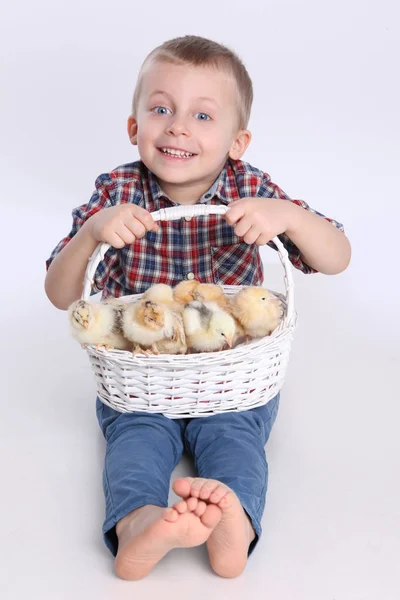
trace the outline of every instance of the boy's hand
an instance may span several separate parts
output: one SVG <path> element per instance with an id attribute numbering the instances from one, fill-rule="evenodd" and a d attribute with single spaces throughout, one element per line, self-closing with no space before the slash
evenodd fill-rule
<path id="1" fill-rule="evenodd" d="M 236 235 L 242 238 L 248 244 L 265 245 L 274 237 L 288 230 L 292 225 L 295 207 L 291 202 L 273 198 L 258 198 L 246 197 L 233 202 L 224 216 L 227 222 L 234 227 Z"/>
<path id="2" fill-rule="evenodd" d="M 86 225 L 89 229 L 92 236 L 96 241 L 109 243 L 116 248 L 122 248 L 127 244 L 132 244 L 135 240 L 143 237 L 147 231 L 158 231 L 158 226 L 148 211 L 139 206 L 132 204 L 124 204 L 101 210 L 88 219 Z"/>

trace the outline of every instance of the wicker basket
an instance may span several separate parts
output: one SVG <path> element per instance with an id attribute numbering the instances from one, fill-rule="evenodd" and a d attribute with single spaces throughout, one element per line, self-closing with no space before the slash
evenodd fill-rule
<path id="1" fill-rule="evenodd" d="M 203 417 L 226 411 L 241 411 L 263 405 L 275 396 L 282 387 L 287 366 L 292 337 L 296 322 L 296 314 L 294 310 L 292 269 L 287 252 L 278 238 L 274 238 L 285 273 L 285 284 L 286 296 L 273 292 L 280 298 L 283 309 L 283 318 L 277 329 L 269 336 L 224 351 L 179 355 L 134 356 L 128 351 L 97 349 L 93 346 L 86 347 L 96 379 L 98 397 L 103 403 L 120 412 L 134 412 L 161 413 L 170 418 Z M 172 220 L 184 217 L 214 214 L 224 215 L 228 207 L 217 205 L 192 205 L 162 209 L 152 214 L 154 221 Z M 96 269 L 110 245 L 101 242 L 90 258 L 86 272 L 82 299 L 89 299 Z M 240 290 L 241 286 L 222 286 L 226 295 L 233 295 Z M 137 301 L 143 294 L 122 297 L 124 301 Z"/>

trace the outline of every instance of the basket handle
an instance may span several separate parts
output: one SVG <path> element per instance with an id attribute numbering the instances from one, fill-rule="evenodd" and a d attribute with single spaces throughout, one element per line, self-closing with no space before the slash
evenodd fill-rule
<path id="1" fill-rule="evenodd" d="M 151 213 L 154 221 L 165 221 L 176 220 L 185 217 L 191 217 L 217 214 L 224 215 L 227 211 L 229 207 L 220 205 L 209 205 L 197 204 L 195 205 L 181 205 L 158 210 Z M 287 310 L 287 319 L 290 320 L 294 313 L 294 285 L 291 264 L 286 250 L 278 238 L 274 237 L 271 241 L 275 244 L 278 250 L 279 256 L 285 272 L 284 280 L 286 292 Z M 111 246 L 110 244 L 101 242 L 97 247 L 89 259 L 85 275 L 82 295 L 82 299 L 89 299 L 97 266 L 104 258 L 105 254 Z"/>

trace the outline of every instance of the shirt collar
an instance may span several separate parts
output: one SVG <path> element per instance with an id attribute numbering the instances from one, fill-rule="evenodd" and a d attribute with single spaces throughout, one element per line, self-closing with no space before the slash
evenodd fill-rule
<path id="1" fill-rule="evenodd" d="M 203 194 L 198 203 L 202 204 L 206 204 L 215 197 L 219 199 L 223 203 L 227 204 L 231 203 L 232 199 L 226 195 L 226 185 L 228 174 L 228 169 L 229 163 L 228 160 L 220 174 L 208 190 Z M 178 204 L 169 198 L 167 194 L 162 189 L 155 175 L 148 169 L 149 184 L 151 195 L 155 203 L 159 203 L 160 198 L 166 198 L 174 205 Z"/>

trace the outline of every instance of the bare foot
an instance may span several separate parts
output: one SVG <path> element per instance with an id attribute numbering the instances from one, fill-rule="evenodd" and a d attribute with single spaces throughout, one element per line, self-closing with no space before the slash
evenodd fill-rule
<path id="1" fill-rule="evenodd" d="M 115 569 L 118 576 L 127 580 L 137 580 L 145 577 L 162 558 L 173 548 L 192 547 L 200 545 L 206 541 L 222 517 L 221 509 L 217 506 L 203 502 L 193 497 L 178 502 L 171 507 L 165 508 L 152 505 L 148 505 L 138 508 L 127 515 L 117 523 L 116 530 L 119 542 L 118 551 L 115 562 Z"/>
<path id="2" fill-rule="evenodd" d="M 199 478 L 187 478 L 176 479 L 173 485 L 175 493 L 186 499 L 195 498 L 207 502 L 209 506 L 218 506 L 222 511 L 222 517 L 217 525 L 207 540 L 207 547 L 212 568 L 220 576 L 230 578 L 240 575 L 246 566 L 249 546 L 256 535 L 248 517 L 235 493 L 226 485 L 216 480 Z"/>

